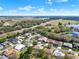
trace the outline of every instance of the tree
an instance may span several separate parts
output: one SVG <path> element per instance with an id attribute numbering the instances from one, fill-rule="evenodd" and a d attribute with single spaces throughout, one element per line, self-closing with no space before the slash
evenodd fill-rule
<path id="1" fill-rule="evenodd" d="M 18 59 L 30 59 L 30 55 L 32 52 L 33 48 L 32 47 L 28 47 L 27 50 L 28 51 L 24 51 L 26 52 L 20 54 L 20 58 Z"/>
<path id="2" fill-rule="evenodd" d="M 20 54 L 17 50 L 14 55 L 13 53 L 13 55 L 8 58 L 12 59 L 18 59 L 20 56 Z"/>
<path id="3" fill-rule="evenodd" d="M 21 53 L 20 56 L 20 58 L 18 59 L 30 59 L 29 53 L 28 55 L 25 51 L 25 53 Z"/>
<path id="4" fill-rule="evenodd" d="M 44 54 L 44 51 L 43 50 L 39 50 L 39 53 L 37 53 L 37 57 L 39 58 L 43 58 Z"/>
<path id="5" fill-rule="evenodd" d="M 33 49 L 34 48 L 30 46 L 30 47 L 27 48 L 27 52 L 25 53 L 31 54 L 31 53 Z"/>
<path id="6" fill-rule="evenodd" d="M 33 44 L 33 45 L 37 45 L 37 43 L 34 39 Z"/>
<path id="7" fill-rule="evenodd" d="M 41 58 L 44 59 L 49 59 L 48 55 L 45 55 Z"/>
<path id="8" fill-rule="evenodd" d="M 70 31 L 70 28 L 68 27 L 63 26 L 59 27 L 61 32 Z"/>
<path id="9" fill-rule="evenodd" d="M 50 49 L 51 48 L 51 44 L 47 44 L 49 45 L 46 47 Z"/>
<path id="10" fill-rule="evenodd" d="M 6 41 L 6 38 L 0 38 L 0 43 L 2 43 Z"/>
<path id="11" fill-rule="evenodd" d="M 70 36 L 64 36 L 63 38 L 63 42 L 64 41 L 68 42 L 72 40 L 72 37 Z"/>
<path id="12" fill-rule="evenodd" d="M 59 21 L 58 26 L 62 26 L 62 23 L 60 22 Z"/>
<path id="13" fill-rule="evenodd" d="M 72 22 L 68 22 L 69 26 L 71 23 Z"/>

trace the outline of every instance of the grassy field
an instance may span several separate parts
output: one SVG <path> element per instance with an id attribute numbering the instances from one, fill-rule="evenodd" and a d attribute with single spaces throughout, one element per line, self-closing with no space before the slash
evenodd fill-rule
<path id="1" fill-rule="evenodd" d="M 60 19 L 58 20 L 53 20 L 49 22 L 51 25 L 58 25 L 59 21 L 60 22 L 63 24 L 68 24 L 70 22 L 72 24 L 79 24 L 79 21 L 71 20 L 64 20 Z"/>

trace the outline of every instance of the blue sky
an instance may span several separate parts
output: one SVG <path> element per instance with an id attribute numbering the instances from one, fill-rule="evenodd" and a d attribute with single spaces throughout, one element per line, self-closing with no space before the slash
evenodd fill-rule
<path id="1" fill-rule="evenodd" d="M 22 16 L 20 15 L 25 16 L 79 16 L 79 0 L 0 0 L 0 16 L 9 16 L 7 15 L 11 16 L 9 15 L 14 16 Z"/>

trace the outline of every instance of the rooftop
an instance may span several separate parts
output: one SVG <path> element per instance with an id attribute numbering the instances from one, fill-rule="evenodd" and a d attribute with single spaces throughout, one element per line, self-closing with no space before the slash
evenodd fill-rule
<path id="1" fill-rule="evenodd" d="M 26 46 L 22 44 L 17 44 L 15 47 L 16 50 L 20 50 Z"/>

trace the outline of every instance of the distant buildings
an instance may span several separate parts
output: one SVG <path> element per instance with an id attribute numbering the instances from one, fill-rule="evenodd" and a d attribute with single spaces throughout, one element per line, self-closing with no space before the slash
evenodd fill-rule
<path id="1" fill-rule="evenodd" d="M 72 27 L 74 29 L 78 29 L 79 31 L 79 24 L 73 24 L 69 25 L 65 25 L 68 27 Z"/>
<path id="2" fill-rule="evenodd" d="M 19 57 L 20 56 L 17 56 L 19 53 L 19 52 L 11 47 L 10 47 L 6 49 L 5 50 L 3 53 L 3 57 L 6 58 L 7 59 L 7 57 L 10 58 L 10 59 L 13 58 L 11 59 L 15 58 L 15 59 Z M 15 57 L 16 55 L 17 57 Z M 6 57 L 5 57 L 5 56 L 6 56 Z"/>

